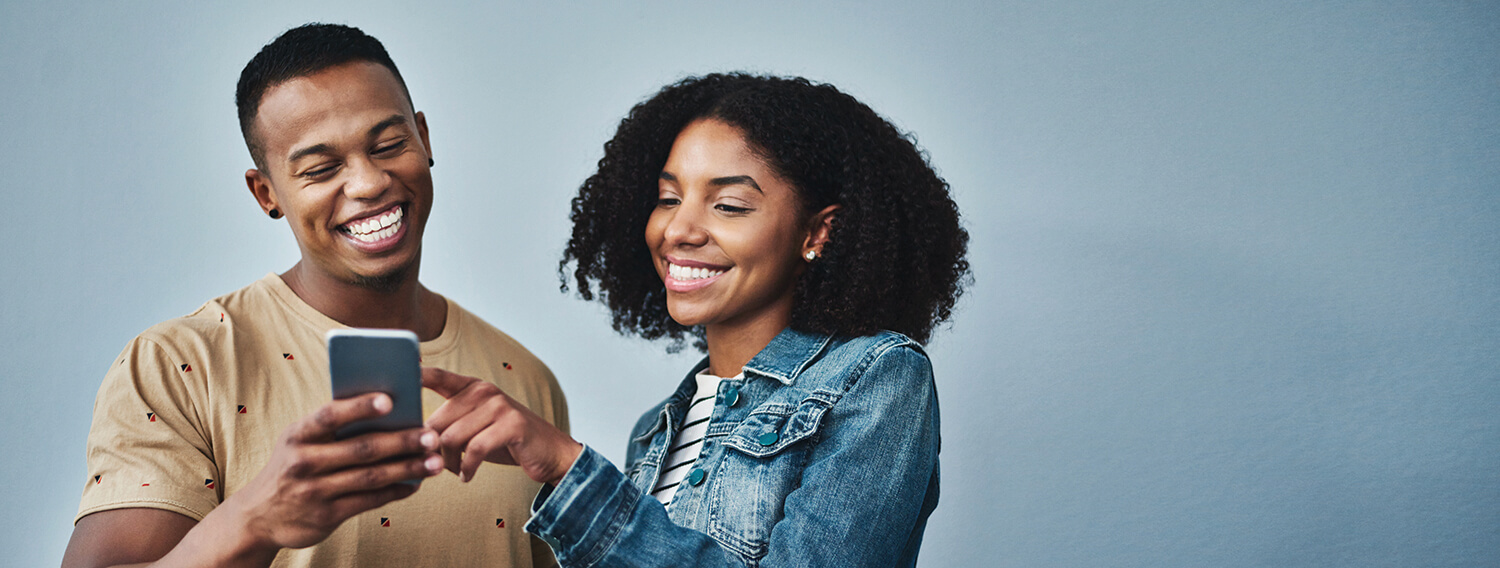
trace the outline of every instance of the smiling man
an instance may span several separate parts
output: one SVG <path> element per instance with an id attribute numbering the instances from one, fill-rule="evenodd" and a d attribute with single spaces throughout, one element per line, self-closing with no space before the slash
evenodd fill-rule
<path id="1" fill-rule="evenodd" d="M 175 566 L 554 565 L 548 547 L 521 531 L 538 485 L 516 468 L 491 468 L 465 484 L 445 473 L 437 432 L 424 428 L 335 440 L 333 434 L 341 425 L 390 412 L 391 401 L 381 394 L 331 402 L 324 333 L 344 326 L 409 329 L 420 337 L 423 363 L 487 379 L 559 428 L 568 427 L 564 398 L 551 372 L 520 344 L 419 282 L 423 232 L 432 207 L 432 153 L 425 116 L 415 111 L 403 79 L 380 42 L 355 28 L 312 23 L 289 31 L 264 47 L 243 69 L 237 91 L 241 128 L 255 166 L 244 174 L 248 188 L 266 216 L 288 221 L 301 251 L 301 260 L 290 269 L 208 302 L 190 315 L 156 325 L 133 340 L 112 365 L 99 391 L 88 446 L 89 474 L 64 566 L 105 566 L 144 563 Z M 436 393 L 424 392 L 424 410 L 430 413 L 444 401 Z M 402 481 L 429 477 L 417 488 Z"/>

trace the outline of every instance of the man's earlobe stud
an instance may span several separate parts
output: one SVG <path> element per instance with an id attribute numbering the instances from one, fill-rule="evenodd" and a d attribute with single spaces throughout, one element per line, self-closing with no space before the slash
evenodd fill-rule
<path id="1" fill-rule="evenodd" d="M 279 219 L 282 217 L 282 213 L 277 208 L 273 208 L 268 211 L 269 218 L 273 219 Z"/>
<path id="2" fill-rule="evenodd" d="M 435 161 L 434 159 L 430 157 L 429 160 L 429 166 L 430 168 L 434 166 L 435 166 Z"/>

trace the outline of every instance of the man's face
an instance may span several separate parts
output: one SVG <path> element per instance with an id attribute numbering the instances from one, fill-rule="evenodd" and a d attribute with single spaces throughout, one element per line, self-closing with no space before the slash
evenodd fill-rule
<path id="1" fill-rule="evenodd" d="M 367 285 L 398 279 L 418 264 L 422 236 L 432 200 L 428 136 L 424 115 L 414 112 L 399 82 L 387 68 L 371 62 L 351 62 L 281 83 L 268 90 L 260 102 L 253 132 L 264 152 L 264 170 L 248 170 L 246 180 L 264 210 L 278 209 L 285 215 L 299 245 L 305 267 L 342 282 Z"/>

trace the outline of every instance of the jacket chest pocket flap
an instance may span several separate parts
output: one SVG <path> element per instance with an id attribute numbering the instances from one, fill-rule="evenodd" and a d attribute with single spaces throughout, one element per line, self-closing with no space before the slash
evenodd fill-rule
<path id="1" fill-rule="evenodd" d="M 824 416 L 839 398 L 841 394 L 815 390 L 795 405 L 784 403 L 767 403 L 756 409 L 739 424 L 723 441 L 725 446 L 752 457 L 763 458 L 774 455 L 795 444 L 815 435 Z"/>

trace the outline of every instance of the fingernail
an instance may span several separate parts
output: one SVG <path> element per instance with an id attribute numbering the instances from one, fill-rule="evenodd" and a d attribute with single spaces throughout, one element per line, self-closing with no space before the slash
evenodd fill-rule
<path id="1" fill-rule="evenodd" d="M 392 402 L 389 396 L 384 394 L 380 394 L 371 402 L 374 409 L 382 413 L 390 410 L 392 406 Z"/>
<path id="2" fill-rule="evenodd" d="M 438 473 L 443 468 L 443 459 L 439 456 L 430 456 L 425 460 L 424 465 L 429 473 Z"/>
<path id="3" fill-rule="evenodd" d="M 459 476 L 461 481 L 462 482 L 467 483 L 470 478 L 469 474 L 466 472 L 460 472 Z"/>
<path id="4" fill-rule="evenodd" d="M 425 432 L 420 438 L 420 442 L 425 449 L 433 450 L 437 448 L 437 435 L 432 432 Z"/>

